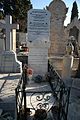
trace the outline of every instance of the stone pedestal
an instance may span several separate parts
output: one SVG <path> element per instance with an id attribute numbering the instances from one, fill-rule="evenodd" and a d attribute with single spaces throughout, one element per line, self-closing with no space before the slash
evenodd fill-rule
<path id="1" fill-rule="evenodd" d="M 71 55 L 65 55 L 63 58 L 63 63 L 62 76 L 63 79 L 67 79 L 71 77 L 71 73 L 73 65 L 73 56 Z"/>
<path id="2" fill-rule="evenodd" d="M 59 57 L 55 56 L 53 57 L 49 57 L 49 60 L 50 62 L 57 71 L 58 72 L 60 76 L 62 76 L 63 64 L 63 57 Z M 78 66 L 79 62 L 79 58 L 74 58 L 73 63 L 72 71 L 71 72 L 71 76 L 74 77 L 76 73 Z"/>
<path id="3" fill-rule="evenodd" d="M 17 60 L 16 53 L 13 51 L 3 51 L 0 55 L 0 73 L 17 73 L 22 72 L 22 63 Z"/>

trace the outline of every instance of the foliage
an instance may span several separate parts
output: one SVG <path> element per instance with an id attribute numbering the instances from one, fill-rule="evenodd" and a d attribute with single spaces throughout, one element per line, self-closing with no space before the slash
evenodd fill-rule
<path id="1" fill-rule="evenodd" d="M 71 17 L 71 23 L 72 21 L 76 16 L 78 19 L 78 9 L 76 1 L 73 3 L 73 4 Z"/>
<path id="2" fill-rule="evenodd" d="M 20 27 L 20 31 L 21 31 L 25 32 L 27 25 L 26 26 L 27 22 L 27 11 L 32 8 L 32 4 L 31 4 L 30 0 L 0 0 L 0 18 L 6 17 L 4 16 L 7 15 L 12 15 L 13 19 L 13 22 L 17 23 L 15 22 L 19 23 Z"/>

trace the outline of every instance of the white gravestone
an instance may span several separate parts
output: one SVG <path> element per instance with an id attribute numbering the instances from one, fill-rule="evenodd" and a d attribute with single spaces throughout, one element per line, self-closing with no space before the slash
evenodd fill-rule
<path id="1" fill-rule="evenodd" d="M 28 14 L 28 42 L 29 40 L 28 45 L 29 49 L 28 62 L 29 66 L 33 69 L 33 74 L 34 76 L 38 75 L 42 75 L 44 77 L 48 69 L 48 49 L 50 46 L 49 35 L 50 37 L 50 12 L 46 10 L 41 10 L 33 9 L 29 11 Z"/>
<path id="2" fill-rule="evenodd" d="M 1 23 L 0 21 L 0 28 L 5 29 L 6 33 L 6 46 L 5 44 L 6 48 L 5 46 L 5 51 L 2 51 L 1 55 L 0 53 L 0 72 L 3 73 L 10 73 L 21 72 L 21 67 L 22 65 L 21 64 L 17 59 L 16 53 L 13 51 L 12 52 L 13 48 L 12 45 L 13 47 L 12 43 L 13 43 L 11 34 L 11 30 L 16 29 L 18 29 L 20 27 L 16 24 L 12 24 L 12 16 L 8 15 L 7 15 L 5 19 L 5 23 Z"/>
<path id="3" fill-rule="evenodd" d="M 50 12 L 47 10 L 34 9 L 30 9 L 32 10 L 29 10 L 28 15 L 28 40 L 31 41 L 47 41 L 48 42 L 49 41 L 50 31 Z"/>

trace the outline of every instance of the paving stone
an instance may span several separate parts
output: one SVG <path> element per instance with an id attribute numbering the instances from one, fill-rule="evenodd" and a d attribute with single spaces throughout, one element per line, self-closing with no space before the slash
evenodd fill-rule
<path id="1" fill-rule="evenodd" d="M 5 79 L 6 81 L 4 85 L 1 90 L 0 95 L 0 109 L 2 109 L 7 112 L 10 112 L 14 118 L 15 116 L 16 104 L 15 93 L 15 89 L 17 86 L 21 76 L 21 73 L 13 74 L 15 73 L 11 74 L 1 74 L 0 77 L 0 86 L 4 83 Z"/>
<path id="2" fill-rule="evenodd" d="M 80 120 L 80 79 L 74 78 L 76 79 L 72 79 L 72 82 L 70 94 L 69 102 L 68 115 L 68 120 Z"/>

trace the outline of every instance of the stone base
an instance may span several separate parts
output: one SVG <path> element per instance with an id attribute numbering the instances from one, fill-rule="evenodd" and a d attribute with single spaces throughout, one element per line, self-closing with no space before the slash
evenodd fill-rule
<path id="1" fill-rule="evenodd" d="M 3 51 L 0 55 L 0 73 L 17 73 L 22 72 L 22 63 L 17 60 L 17 57 L 15 52 L 13 51 Z"/>
<path id="2" fill-rule="evenodd" d="M 48 53 L 49 43 L 45 42 L 47 43 L 43 42 L 31 42 L 33 43 L 28 43 L 29 50 L 28 59 L 28 63 L 29 67 L 33 69 L 33 76 L 35 76 L 40 75 L 44 77 L 48 70 Z"/>
<path id="3" fill-rule="evenodd" d="M 62 78 L 62 74 L 63 64 L 63 57 L 57 56 L 51 56 L 53 57 L 49 57 L 49 60 L 50 62 L 59 74 Z M 73 65 L 71 75 L 73 78 L 75 76 L 78 66 L 79 62 L 79 58 L 74 58 L 73 63 Z"/>

